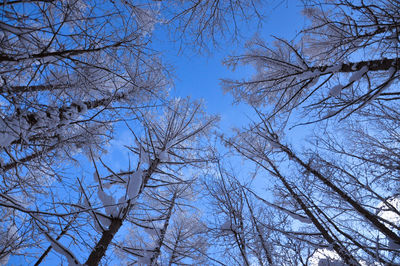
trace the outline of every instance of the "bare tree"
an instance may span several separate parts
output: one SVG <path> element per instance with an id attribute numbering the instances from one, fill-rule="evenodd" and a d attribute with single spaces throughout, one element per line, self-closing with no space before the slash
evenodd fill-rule
<path id="1" fill-rule="evenodd" d="M 117 246 L 120 257 L 127 263 L 136 263 L 150 265 L 166 265 L 179 264 L 180 261 L 190 264 L 204 263 L 204 255 L 208 245 L 204 236 L 205 228 L 200 219 L 200 215 L 197 208 L 192 206 L 196 201 L 192 186 L 197 186 L 198 184 L 195 179 L 189 179 L 185 178 L 178 184 L 175 182 L 168 184 L 167 180 L 164 180 L 165 184 L 155 187 L 149 187 L 146 191 L 143 198 L 136 209 L 128 219 L 135 225 L 122 241 Z"/>
<path id="2" fill-rule="evenodd" d="M 263 200 L 261 196 L 254 194 L 263 203 L 289 216 L 293 221 L 307 225 L 301 229 L 300 234 L 290 236 L 306 243 L 310 246 L 318 249 L 329 248 L 334 250 L 345 264 L 357 265 L 363 262 L 371 263 L 375 261 L 392 264 L 398 262 L 399 256 L 398 248 L 399 238 L 399 210 L 397 205 L 398 193 L 392 188 L 398 186 L 397 181 L 392 178 L 392 171 L 386 170 L 394 165 L 388 160 L 383 163 L 378 157 L 386 158 L 396 149 L 381 143 L 391 136 L 384 132 L 370 134 L 357 130 L 357 139 L 348 138 L 343 145 L 341 137 L 319 137 L 316 151 L 311 149 L 301 155 L 292 148 L 283 144 L 267 123 L 252 124 L 248 131 L 227 142 L 239 153 L 263 169 L 270 176 L 266 180 L 276 179 L 281 186 L 278 196 L 282 194 L 283 202 L 277 198 L 275 203 Z M 343 129 L 349 134 L 354 132 L 354 125 L 352 130 Z M 379 149 L 373 149 L 373 145 L 379 145 Z M 376 154 L 376 158 L 366 154 Z M 375 139 L 380 134 L 381 140 Z M 269 189 L 276 191 L 276 186 Z M 303 237 L 299 237 L 303 231 Z"/>
<path id="3" fill-rule="evenodd" d="M 164 69 L 159 62 L 150 55 L 144 53 L 155 20 L 149 6 L 136 7 L 120 2 L 104 1 L 102 6 L 100 2 L 74 1 L 7 1 L 1 4 L 0 71 L 1 78 L 0 99 L 0 167 L 1 171 L 0 200 L 5 213 L 12 213 L 11 223 L 5 223 L 6 231 L 17 228 L 16 237 L 23 247 L 25 242 L 32 243 L 32 239 L 42 239 L 35 234 L 40 232 L 33 229 L 39 218 L 31 213 L 32 208 L 39 212 L 39 206 L 46 197 L 57 199 L 57 192 L 53 191 L 54 184 L 62 184 L 66 187 L 75 187 L 64 179 L 64 171 L 69 162 L 75 163 L 80 152 L 97 155 L 104 151 L 104 146 L 111 138 L 114 125 L 123 115 L 135 120 L 135 113 L 140 108 L 153 104 L 154 100 L 161 98 L 167 82 L 163 75 Z M 70 216 L 59 216 L 59 220 L 56 224 L 63 228 L 69 228 Z M 45 208 L 50 212 L 58 207 L 49 203 Z M 23 251 L 14 246 L 11 251 L 17 254 Z M 5 244 L 4 248 L 9 250 L 13 245 Z M 127 25 L 122 32 L 121 25 Z"/>
<path id="4" fill-rule="evenodd" d="M 262 1 L 256 0 L 243 1 L 223 0 L 224 1 L 214 0 L 206 0 L 204 1 L 192 0 L 190 1 L 162 1 L 165 14 L 172 38 L 181 42 L 181 49 L 193 49 L 196 51 L 200 51 L 218 46 L 227 41 L 240 41 L 243 33 L 244 25 L 250 26 L 250 22 L 258 22 L 261 27 L 261 22 L 264 18 L 265 9 L 263 6 Z"/>
<path id="5" fill-rule="evenodd" d="M 288 195 L 285 187 L 279 186 L 279 182 L 270 179 L 268 183 L 276 183 L 261 196 L 254 190 L 260 191 L 260 181 L 253 183 L 247 175 L 239 177 L 233 169 L 223 167 L 222 162 L 218 162 L 217 174 L 208 180 L 207 189 L 211 208 L 210 217 L 207 223 L 209 227 L 209 236 L 216 245 L 210 255 L 215 265 L 241 265 L 246 263 L 260 265 L 308 265 L 308 261 L 316 247 L 322 247 L 327 246 L 321 233 L 309 226 L 307 228 L 298 226 L 299 219 L 308 224 L 307 216 L 300 211 L 291 209 L 287 202 L 295 202 L 295 199 Z M 268 193 L 283 197 L 272 201 L 263 197 L 271 198 Z M 259 170 L 259 174 L 266 175 Z"/>
<path id="6" fill-rule="evenodd" d="M 396 85 L 398 80 L 399 58 L 399 39 L 398 26 L 399 22 L 398 1 L 387 0 L 377 1 L 339 1 L 307 1 L 303 13 L 311 20 L 311 25 L 301 31 L 297 39 L 290 41 L 277 37 L 272 45 L 267 44 L 258 36 L 251 40 L 246 54 L 239 56 L 232 56 L 226 60 L 226 64 L 234 67 L 237 63 L 252 64 L 256 69 L 256 74 L 250 79 L 246 81 L 225 80 L 225 90 L 232 92 L 238 101 L 244 101 L 252 105 L 259 106 L 267 104 L 272 107 L 267 118 L 278 120 L 291 114 L 291 110 L 304 108 L 305 120 L 298 123 L 316 122 L 337 116 L 344 118 L 361 109 L 372 102 L 392 102 L 398 99 L 398 91 Z"/>
<path id="7" fill-rule="evenodd" d="M 236 136 L 225 140 L 236 152 L 255 164 L 266 179 L 267 189 L 276 196 L 273 201 L 264 199 L 259 193 L 252 193 L 260 202 L 286 215 L 293 223 L 296 234 L 290 234 L 278 227 L 274 230 L 300 243 L 298 252 L 303 263 L 312 263 L 319 254 L 332 252 L 330 257 L 326 259 L 349 265 L 380 263 L 389 265 L 399 263 L 399 210 L 397 205 L 398 195 L 397 163 L 398 127 L 399 34 L 399 2 L 390 0 L 374 1 L 305 1 L 304 13 L 310 20 L 310 24 L 302 30 L 296 39 L 289 41 L 276 37 L 274 45 L 268 45 L 258 36 L 251 41 L 246 55 L 229 57 L 225 63 L 234 66 L 240 63 L 253 64 L 257 73 L 247 81 L 225 80 L 225 89 L 233 93 L 237 101 L 245 101 L 254 108 L 256 118 L 245 128 L 239 130 Z M 304 124 L 312 125 L 314 135 L 310 142 L 288 144 L 287 133 L 291 128 L 305 129 Z M 296 223 L 302 225 L 296 229 Z"/>
<path id="8" fill-rule="evenodd" d="M 221 159 L 219 159 L 216 164 L 215 174 L 208 178 L 205 183 L 207 190 L 207 194 L 211 202 L 207 204 L 211 206 L 210 217 L 207 223 L 209 230 L 209 235 L 216 244 L 214 254 L 210 254 L 217 264 L 225 265 L 250 265 L 256 262 L 260 265 L 273 265 L 273 252 L 269 236 L 267 227 L 259 223 L 259 219 L 263 216 L 252 203 L 252 197 L 247 195 L 247 192 L 236 178 L 232 171 L 224 167 Z M 271 220 L 267 218 L 262 222 L 266 223 Z"/>
<path id="9" fill-rule="evenodd" d="M 118 239 L 122 237 L 117 234 L 124 228 L 136 227 L 141 217 L 135 214 L 135 210 L 142 208 L 149 203 L 143 195 L 148 194 L 147 200 L 153 189 L 160 187 L 171 187 L 191 182 L 182 178 L 178 173 L 193 166 L 205 163 L 210 159 L 206 148 L 208 143 L 203 143 L 204 137 L 216 121 L 216 117 L 209 117 L 204 114 L 199 104 L 193 104 L 187 99 L 179 99 L 167 105 L 165 110 L 161 112 L 143 114 L 141 121 L 132 133 L 137 139 L 137 144 L 128 148 L 137 157 L 131 162 L 136 164 L 136 168 L 125 171 L 115 171 L 99 158 L 93 157 L 95 184 L 91 180 L 79 179 L 69 185 L 74 180 L 63 179 L 63 186 L 53 189 L 70 193 L 67 197 L 52 193 L 50 198 L 40 200 L 41 205 L 34 208 L 24 206 L 18 199 L 6 195 L 2 196 L 1 205 L 31 218 L 33 228 L 37 233 L 37 237 L 30 240 L 30 245 L 38 246 L 44 252 L 37 262 L 39 264 L 45 260 L 46 255 L 49 251 L 47 243 L 51 243 L 51 249 L 68 261 L 72 265 L 79 264 L 82 258 L 86 260 L 85 265 L 98 265 L 108 252 L 112 252 L 113 243 L 118 247 Z M 159 247 L 140 255 L 143 259 L 156 262 L 160 252 L 160 248 L 165 245 L 165 237 L 175 205 L 180 194 L 179 189 L 174 192 L 170 191 L 164 195 L 170 198 L 167 204 L 166 212 L 156 222 L 165 221 L 160 231 L 156 228 L 150 228 L 152 220 L 148 220 L 147 229 L 156 231 L 158 237 L 156 241 Z M 144 135 L 138 135 L 141 130 Z"/>

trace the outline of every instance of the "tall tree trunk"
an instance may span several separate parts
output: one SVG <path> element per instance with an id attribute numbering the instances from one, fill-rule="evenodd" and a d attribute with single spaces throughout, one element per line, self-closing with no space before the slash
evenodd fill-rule
<path id="1" fill-rule="evenodd" d="M 102 233 L 102 235 L 100 239 L 90 254 L 85 264 L 89 266 L 97 266 L 105 254 L 105 253 L 109 246 L 115 235 L 121 227 L 125 218 L 112 218 L 111 223 L 108 229 Z M 151 176 L 155 171 L 160 161 L 157 157 L 152 162 L 145 174 L 143 180 L 140 190 L 137 197 L 139 197 Z M 134 206 L 129 206 L 126 210 L 122 217 L 126 217 L 130 210 Z"/>
<path id="2" fill-rule="evenodd" d="M 161 250 L 162 245 L 163 247 L 165 237 L 169 224 L 172 214 L 173 209 L 175 205 L 175 201 L 177 196 L 177 191 L 175 191 L 171 200 L 171 202 L 167 212 L 166 220 L 164 224 L 162 229 L 160 231 L 160 235 L 158 241 L 157 246 L 153 252 L 153 254 L 150 260 L 150 265 L 156 265 L 157 258 L 159 257 Z"/>
<path id="3" fill-rule="evenodd" d="M 293 198 L 299 205 L 301 208 L 309 218 L 312 223 L 318 230 L 324 238 L 332 247 L 347 265 L 360 265 L 347 249 L 332 237 L 323 225 L 313 213 L 310 209 L 295 191 L 278 169 L 272 162 L 268 160 L 268 164 L 270 165 L 273 170 L 271 170 L 262 165 L 261 166 L 279 179 Z"/>
<path id="4" fill-rule="evenodd" d="M 123 220 L 120 218 L 115 218 L 117 219 L 112 219 L 111 224 L 107 230 L 103 232 L 102 236 L 91 253 L 85 264 L 89 266 L 94 266 L 98 265 L 100 261 L 105 254 L 105 253 L 108 248 L 108 247 L 115 235 L 123 224 Z"/>
<path id="5" fill-rule="evenodd" d="M 390 239 L 394 241 L 396 244 L 400 245 L 400 237 L 386 226 L 386 225 L 379 221 L 377 217 L 369 211 L 362 206 L 352 198 L 344 191 L 342 190 L 319 172 L 303 161 L 298 157 L 287 147 L 281 144 L 280 144 L 283 151 L 287 154 L 289 158 L 294 159 L 298 163 L 306 170 L 311 173 L 316 177 L 323 183 L 330 188 L 336 193 L 345 201 L 353 207 L 357 212 L 363 216 L 371 223 L 380 231 Z"/>

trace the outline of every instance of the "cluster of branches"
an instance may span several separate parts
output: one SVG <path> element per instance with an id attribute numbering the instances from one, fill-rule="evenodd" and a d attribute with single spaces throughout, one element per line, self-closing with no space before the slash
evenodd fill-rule
<path id="1" fill-rule="evenodd" d="M 397 265 L 400 261 L 399 140 L 399 100 L 400 34 L 400 2 L 395 0 L 370 1 L 366 0 L 354 1 L 337 0 L 333 1 L 305 1 L 304 15 L 312 21 L 292 42 L 274 36 L 274 45 L 269 45 L 258 36 L 251 40 L 246 54 L 227 58 L 226 63 L 232 66 L 242 63 L 255 66 L 256 74 L 248 80 L 225 80 L 225 89 L 233 94 L 238 102 L 245 102 L 253 106 L 255 118 L 248 126 L 237 130 L 236 136 L 224 139 L 225 143 L 245 160 L 255 166 L 255 175 L 246 174 L 244 178 L 231 171 L 220 174 L 220 194 L 210 193 L 216 208 L 221 214 L 216 217 L 226 217 L 227 223 L 221 218 L 215 228 L 229 231 L 230 246 L 238 264 L 250 265 L 256 260 L 262 265 Z M 307 130 L 313 136 L 307 141 L 302 138 Z M 259 189 L 260 182 L 265 186 L 264 190 Z"/>
<path id="2" fill-rule="evenodd" d="M 399 133 L 400 117 L 398 105 L 400 4 L 397 0 L 357 0 L 304 1 L 304 14 L 312 21 L 293 41 L 275 37 L 274 46 L 269 46 L 259 36 L 250 41 L 245 55 L 228 57 L 226 64 L 235 67 L 239 62 L 256 66 L 256 75 L 245 81 L 224 80 L 225 89 L 254 108 L 255 120 L 232 137 L 221 139 L 231 151 L 256 168 L 253 174 L 245 173 L 245 179 L 226 167 L 227 156 L 219 157 L 209 141 L 216 118 L 205 113 L 201 105 L 186 99 L 168 99 L 167 92 L 171 83 L 160 56 L 151 47 L 154 28 L 159 25 L 171 26 L 183 44 L 194 43 L 203 49 L 227 36 L 238 36 L 240 20 L 260 15 L 256 1 L 88 1 L 72 0 L 68 1 L 6 1 L 1 3 L 0 70 L 0 263 L 6 264 L 10 256 L 23 256 L 26 261 L 38 265 L 47 260 L 68 261 L 69 265 L 111 263 L 115 260 L 128 264 L 157 265 L 236 265 L 363 265 L 392 265 L 400 263 Z M 104 154 L 118 131 L 124 128 L 129 133 L 119 160 L 127 164 L 117 171 L 111 162 L 104 161 Z M 306 124 L 313 127 L 314 136 L 307 146 L 289 142 L 290 130 L 302 128 Z M 206 195 L 211 205 L 202 207 L 195 202 L 198 195 Z M 85 168 L 94 178 L 86 178 Z M 205 172 L 211 178 L 198 178 Z"/>
<path id="3" fill-rule="evenodd" d="M 256 74 L 251 79 L 244 81 L 225 80 L 225 90 L 231 91 L 238 101 L 244 101 L 257 107 L 267 105 L 271 109 L 269 119 L 281 118 L 283 114 L 289 115 L 292 109 L 301 108 L 305 109 L 307 122 L 316 122 L 328 119 L 334 116 L 347 117 L 375 100 L 389 102 L 398 100 L 398 91 L 394 85 L 398 81 L 399 57 L 398 51 L 399 35 L 398 28 L 399 20 L 398 1 L 389 1 L 384 0 L 375 2 L 367 1 L 325 1 L 308 1 L 303 12 L 311 21 L 311 25 L 301 31 L 300 38 L 290 41 L 276 37 L 272 47 L 267 44 L 258 36 L 249 42 L 247 54 L 239 56 L 232 56 L 226 60 L 226 64 L 234 67 L 237 63 L 253 64 L 256 68 Z"/>
<path id="4" fill-rule="evenodd" d="M 57 1 L 3 1 L 0 6 L 0 264 L 6 264 L 11 256 L 19 256 L 27 263 L 40 264 L 47 261 L 67 261 L 71 265 L 85 264 L 94 265 L 118 258 L 126 263 L 157 264 L 204 263 L 207 247 L 205 239 L 199 235 L 203 227 L 198 211 L 193 204 L 197 191 L 195 169 L 207 163 L 211 159 L 205 141 L 216 121 L 216 117 L 206 116 L 202 106 L 187 99 L 169 99 L 167 95 L 172 83 L 160 56 L 151 45 L 155 27 L 161 26 L 170 27 L 184 44 L 195 43 L 191 48 L 198 51 L 217 42 L 224 35 L 234 37 L 239 27 L 230 27 L 230 23 L 238 23 L 252 13 L 258 13 L 256 1 L 124 1 L 87 1 L 77 0 Z M 125 170 L 115 170 L 112 166 L 113 162 L 104 162 L 103 155 L 109 149 L 113 139 L 123 130 L 128 131 L 129 141 L 124 143 Z M 94 179 L 90 178 L 83 171 L 94 173 Z"/>

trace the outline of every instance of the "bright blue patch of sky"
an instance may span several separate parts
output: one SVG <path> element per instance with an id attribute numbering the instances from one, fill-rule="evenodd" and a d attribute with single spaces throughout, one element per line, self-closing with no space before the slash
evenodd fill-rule
<path id="1" fill-rule="evenodd" d="M 179 43 L 165 43 L 164 38 L 159 38 L 160 43 L 155 45 L 156 50 L 161 50 L 163 61 L 174 67 L 174 88 L 171 92 L 171 96 L 180 97 L 185 97 L 189 96 L 193 99 L 203 99 L 208 113 L 215 114 L 220 116 L 219 130 L 226 136 L 233 135 L 232 128 L 238 128 L 245 127 L 251 120 L 256 121 L 258 120 L 253 110 L 246 103 L 233 104 L 234 100 L 231 94 L 222 92 L 221 79 L 249 79 L 254 72 L 252 66 L 241 66 L 232 71 L 222 64 L 223 59 L 230 55 L 239 55 L 243 53 L 246 42 L 256 34 L 270 44 L 274 41 L 274 36 L 290 40 L 294 39 L 299 32 L 308 23 L 301 13 L 301 4 L 296 1 L 281 1 L 280 3 L 270 6 L 265 6 L 266 19 L 261 29 L 255 24 L 243 29 L 243 37 L 239 43 L 228 44 L 219 49 L 212 50 L 209 55 L 201 55 L 196 53 L 190 54 L 190 50 L 186 49 L 183 54 L 179 54 Z M 230 158 L 229 163 L 233 165 L 238 177 L 248 182 L 253 170 L 251 166 L 239 159 Z M 305 135 L 309 132 L 302 127 L 287 131 L 287 141 L 301 146 Z M 273 196 L 265 194 L 266 178 L 257 178 L 252 181 L 253 185 L 263 197 L 270 200 Z"/>
<path id="2" fill-rule="evenodd" d="M 174 96 L 184 97 L 189 96 L 195 99 L 203 99 L 206 105 L 207 111 L 213 114 L 217 114 L 221 116 L 220 128 L 224 131 L 229 132 L 231 127 L 239 127 L 248 123 L 248 117 L 253 115 L 251 110 L 246 104 L 237 104 L 233 105 L 233 97 L 228 93 L 223 92 L 220 79 L 224 78 L 235 79 L 247 79 L 252 75 L 253 69 L 249 66 L 239 67 L 233 72 L 222 64 L 222 60 L 230 55 L 238 55 L 244 52 L 243 48 L 245 44 L 254 34 L 258 34 L 262 38 L 268 42 L 272 42 L 274 36 L 290 39 L 294 38 L 306 22 L 304 18 L 301 14 L 301 5 L 293 1 L 283 1 L 274 6 L 264 6 L 269 11 L 266 12 L 266 20 L 261 29 L 255 25 L 249 25 L 249 27 L 243 29 L 244 35 L 240 43 L 230 45 L 225 45 L 224 48 L 212 51 L 210 55 L 201 55 L 197 54 L 189 55 L 190 51 L 186 51 L 183 55 L 178 53 L 179 44 L 162 44 L 163 59 L 174 67 L 175 83 L 175 89 L 170 93 Z"/>
<path id="3" fill-rule="evenodd" d="M 232 71 L 221 63 L 228 55 L 239 55 L 245 52 L 244 45 L 256 34 L 270 44 L 275 40 L 272 36 L 292 40 L 307 23 L 306 19 L 301 13 L 302 5 L 296 1 L 276 1 L 272 6 L 265 5 L 265 10 L 266 19 L 261 28 L 255 24 L 247 26 L 241 24 L 243 37 L 236 43 L 227 44 L 217 49 L 211 50 L 209 54 L 199 54 L 186 47 L 182 54 L 178 43 L 169 43 L 163 32 L 156 32 L 153 44 L 154 50 L 160 51 L 163 62 L 173 67 L 174 87 L 169 94 L 174 97 L 185 97 L 189 96 L 193 99 L 204 101 L 208 113 L 220 116 L 219 131 L 226 136 L 233 136 L 232 128 L 239 128 L 244 127 L 251 121 L 258 121 L 257 117 L 251 107 L 245 103 L 235 104 L 231 94 L 222 92 L 221 79 L 249 79 L 254 72 L 252 66 L 241 66 Z M 130 132 L 121 131 L 117 139 L 113 140 L 111 145 L 112 149 L 107 156 L 113 163 L 115 170 L 126 168 L 128 151 L 122 148 L 129 138 Z M 245 181 L 252 175 L 253 168 L 239 158 L 230 158 L 229 163 L 233 165 L 237 175 Z M 309 132 L 302 127 L 287 131 L 287 140 L 298 147 L 302 145 L 304 137 Z M 252 180 L 254 186 L 267 198 L 271 196 L 261 192 L 266 186 L 264 178 Z"/>
<path id="4" fill-rule="evenodd" d="M 274 40 L 272 36 L 292 40 L 308 21 L 301 14 L 301 4 L 294 1 L 274 1 L 278 3 L 271 6 L 265 6 L 266 19 L 260 29 L 256 24 L 247 26 L 241 24 L 243 36 L 239 42 L 216 49 L 205 55 L 194 52 L 187 48 L 180 54 L 180 44 L 169 42 L 165 32 L 161 32 L 162 28 L 156 29 L 152 45 L 155 51 L 160 51 L 163 62 L 173 67 L 172 73 L 174 86 L 170 93 L 172 97 L 185 97 L 189 96 L 193 99 L 204 101 L 208 113 L 220 116 L 219 131 L 227 136 L 233 135 L 232 128 L 238 128 L 246 126 L 252 120 L 258 120 L 250 106 L 243 103 L 235 104 L 232 95 L 223 92 L 221 85 L 221 79 L 225 78 L 234 79 L 249 79 L 254 72 L 251 66 L 240 66 L 233 72 L 221 63 L 228 55 L 239 55 L 244 52 L 245 43 L 256 34 L 271 44 Z M 134 143 L 129 130 L 117 130 L 115 139 L 111 141 L 108 154 L 104 157 L 104 161 L 112 162 L 113 170 L 126 169 L 129 162 L 128 155 L 129 151 L 122 146 Z M 305 135 L 300 128 L 290 132 L 297 139 Z"/>

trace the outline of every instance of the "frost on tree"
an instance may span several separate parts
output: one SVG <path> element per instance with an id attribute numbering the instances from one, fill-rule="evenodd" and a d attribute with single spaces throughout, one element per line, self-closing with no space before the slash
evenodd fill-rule
<path id="1" fill-rule="evenodd" d="M 247 11 L 258 15 L 256 1 L 204 1 L 200 3 L 168 1 L 78 1 L 5 1 L 1 2 L 0 45 L 0 211 L 5 216 L 0 221 L 2 229 L 0 258 L 3 264 L 11 254 L 21 254 L 40 265 L 48 255 L 57 257 L 61 263 L 73 264 L 79 261 L 96 264 L 103 258 L 122 225 L 127 220 L 136 222 L 130 211 L 145 204 L 142 199 L 144 192 L 153 186 L 170 186 L 194 181 L 182 174 L 183 168 L 196 166 L 208 162 L 210 154 L 202 140 L 216 119 L 207 116 L 198 104 L 193 105 L 186 99 L 169 101 L 166 96 L 171 84 L 161 57 L 151 46 L 156 26 L 169 26 L 184 40 L 195 40 L 202 48 L 205 43 L 217 43 L 222 35 L 227 36 L 227 22 L 248 18 Z M 126 125 L 138 143 L 126 143 L 132 160 L 123 170 L 116 170 L 101 159 L 122 125 Z M 178 240 L 175 249 L 169 251 L 171 263 L 187 258 L 200 261 L 177 245 L 182 241 Z M 152 253 L 150 260 L 158 261 L 164 253 L 159 250 Z M 86 177 L 87 167 L 95 176 L 94 180 Z M 165 239 L 172 240 L 171 232 L 164 230 Z M 157 245 L 165 247 L 160 238 Z"/>
<path id="2" fill-rule="evenodd" d="M 91 156 L 91 162 L 95 171 L 92 179 L 78 178 L 69 195 L 52 195 L 58 202 L 43 201 L 43 205 L 36 209 L 32 203 L 24 204 L 15 197 L 2 195 L 1 206 L 8 206 L 34 222 L 39 237 L 43 237 L 40 242 L 48 250 L 39 258 L 38 263 L 44 259 L 47 253 L 51 251 L 62 260 L 66 260 L 71 265 L 82 263 L 89 265 L 96 265 L 104 259 L 108 259 L 107 254 L 113 249 L 129 254 L 131 247 L 117 244 L 126 230 L 142 230 L 147 236 L 146 246 L 136 252 L 135 261 L 155 263 L 169 255 L 169 260 L 178 262 L 182 259 L 199 261 L 201 256 L 196 250 L 193 255 L 180 245 L 193 239 L 193 244 L 187 244 L 187 249 L 192 250 L 198 233 L 190 235 L 190 230 L 179 231 L 182 235 L 176 240 L 179 244 L 174 250 L 164 250 L 167 243 L 171 244 L 174 238 L 171 232 L 180 222 L 175 212 L 183 211 L 179 206 L 189 206 L 180 202 L 190 199 L 190 187 L 197 179 L 184 177 L 185 171 L 199 166 L 209 160 L 206 147 L 205 137 L 216 121 L 216 117 L 207 116 L 199 103 L 193 103 L 188 99 L 176 99 L 162 109 L 148 112 L 128 128 L 137 141 L 127 147 L 133 160 L 129 164 L 135 167 L 124 170 L 116 171 L 99 157 Z M 159 197 L 153 210 L 148 208 L 155 197 Z M 160 208 L 166 210 L 167 215 L 160 215 Z M 75 239 L 80 241 L 73 241 L 69 236 Z M 52 208 L 45 208 L 49 204 Z M 165 202 L 166 197 L 170 202 Z"/>
<path id="3" fill-rule="evenodd" d="M 127 114 L 161 96 L 167 83 L 159 59 L 150 55 L 145 57 L 140 51 L 146 48 L 144 44 L 150 38 L 152 26 L 156 21 L 157 13 L 148 6 L 134 6 L 127 1 L 122 4 L 110 3 L 109 9 L 115 12 L 108 12 L 98 3 L 94 4 L 86 1 L 61 1 L 41 2 L 32 1 L 3 4 L 1 13 L 4 19 L 0 24 L 1 33 L 0 44 L 0 66 L 2 70 L 0 96 L 0 145 L 2 149 L 0 167 L 4 172 L 25 170 L 32 171 L 45 169 L 44 164 L 52 164 L 55 159 L 67 159 L 77 153 L 102 153 L 105 145 L 111 137 L 114 122 L 122 115 Z M 122 32 L 119 25 L 129 22 L 129 26 Z M 144 60 L 147 64 L 138 64 Z"/>
<path id="4" fill-rule="evenodd" d="M 251 105 L 255 112 L 249 125 L 238 130 L 233 137 L 223 139 L 226 145 L 254 166 L 254 171 L 244 176 L 265 184 L 265 192 L 276 200 L 265 201 L 259 192 L 260 188 L 245 179 L 240 185 L 247 191 L 253 191 L 256 202 L 277 216 L 270 219 L 278 221 L 283 215 L 285 228 L 263 224 L 282 239 L 274 244 L 279 253 L 272 257 L 276 259 L 281 254 L 287 254 L 282 259 L 285 263 L 299 265 L 305 262 L 320 250 L 328 249 L 335 253 L 336 258 L 318 262 L 322 265 L 332 263 L 348 265 L 373 265 L 398 264 L 400 260 L 400 251 L 396 248 L 400 241 L 399 225 L 392 219 L 399 213 L 392 200 L 398 197 L 398 163 L 399 93 L 398 88 L 400 59 L 398 55 L 400 41 L 398 31 L 399 18 L 399 1 L 384 0 L 378 1 L 307 1 L 303 13 L 308 19 L 308 25 L 291 41 L 276 37 L 270 44 L 257 35 L 249 42 L 244 55 L 228 57 L 226 64 L 233 67 L 241 63 L 251 65 L 256 69 L 254 75 L 244 80 L 224 80 L 225 90 L 232 93 L 238 101 Z M 287 241 L 291 244 L 291 249 L 286 245 Z M 307 138 L 302 137 L 306 132 Z"/>
<path id="5" fill-rule="evenodd" d="M 87 264 L 97 263 L 101 260 L 112 241 L 118 239 L 117 233 L 122 229 L 123 224 L 127 224 L 127 228 L 132 231 L 142 229 L 143 236 L 134 238 L 138 241 L 130 246 L 123 243 L 115 245 L 122 257 L 133 254 L 136 263 L 153 264 L 162 258 L 161 253 L 167 239 L 168 231 L 172 225 L 172 218 L 179 199 L 193 180 L 181 178 L 181 172 L 186 168 L 194 167 L 202 161 L 202 156 L 206 160 L 201 141 L 214 122 L 216 118 L 206 116 L 202 113 L 200 104 L 191 104 L 188 99 L 175 99 L 162 113 L 159 119 L 156 115 L 146 114 L 141 122 L 145 132 L 144 137 L 137 138 L 136 145 L 128 148 L 138 157 L 136 169 L 116 174 L 110 173 L 110 177 L 94 178 L 99 179 L 98 194 L 106 213 L 99 213 L 95 210 L 91 211 L 93 218 L 105 216 L 110 221 L 100 230 L 101 237 L 93 249 L 86 262 Z M 119 193 L 112 193 L 122 195 L 117 204 L 114 199 L 103 191 L 103 182 L 112 182 L 111 187 L 119 187 Z M 159 208 L 166 209 L 165 214 L 157 218 L 152 216 L 163 212 L 150 209 L 152 200 Z M 118 211 L 118 216 L 114 216 L 114 211 Z M 161 196 L 157 194 L 164 194 L 160 199 L 154 200 Z M 108 211 L 111 203 L 113 209 Z M 168 159 L 161 157 L 165 157 L 168 153 Z M 133 234 L 138 235 L 140 231 Z M 165 202 L 170 197 L 169 201 Z"/>
<path id="6" fill-rule="evenodd" d="M 35 209 L 45 198 L 69 195 L 58 191 L 51 191 L 49 187 L 56 187 L 63 182 L 68 183 L 62 171 L 82 153 L 95 157 L 101 154 L 112 135 L 114 124 L 123 116 L 133 112 L 142 106 L 154 101 L 163 95 L 167 83 L 159 59 L 149 54 L 145 55 L 141 53 L 150 37 L 157 15 L 157 11 L 149 6 L 134 6 L 129 1 L 115 3 L 104 1 L 108 8 L 104 8 L 100 2 L 76 1 L 15 1 L 2 3 L 0 29 L 0 66 L 1 70 L 0 85 L 0 174 L 1 180 L 0 191 L 2 206 L 21 204 L 28 209 Z M 13 214 L 18 231 L 21 247 L 37 238 L 41 244 L 41 233 L 32 229 L 32 218 L 29 212 L 23 211 L 17 215 Z M 71 219 L 65 216 L 58 226 L 69 228 Z M 129 20 L 129 26 L 123 31 L 119 30 L 121 25 L 126 25 Z M 102 200 L 107 200 L 107 195 L 99 193 Z M 73 208 L 66 208 L 73 213 L 79 211 Z M 147 64 L 138 64 L 145 60 Z M 16 227 L 9 227 L 5 230 L 10 230 Z"/>
<path id="7" fill-rule="evenodd" d="M 276 37 L 272 44 L 267 43 L 258 36 L 249 41 L 247 51 L 244 55 L 230 57 L 226 60 L 226 64 L 234 67 L 239 63 L 248 64 L 254 66 L 256 73 L 249 79 L 244 81 L 224 80 L 225 91 L 231 91 L 238 101 L 244 101 L 255 106 L 274 106 L 268 115 L 271 119 L 287 115 L 294 109 L 304 108 L 306 121 L 314 122 L 338 115 L 345 117 L 361 109 L 370 103 L 377 100 L 386 101 L 396 100 L 399 93 L 396 86 L 399 77 L 398 72 L 400 61 L 398 54 L 400 40 L 398 30 L 399 17 L 397 13 L 398 7 L 397 1 L 385 0 L 377 1 L 357 1 L 351 2 L 338 0 L 326 5 L 320 5 L 319 1 L 307 1 L 307 5 L 303 11 L 305 16 L 309 18 L 310 24 L 303 30 L 297 39 L 289 41 Z"/>

